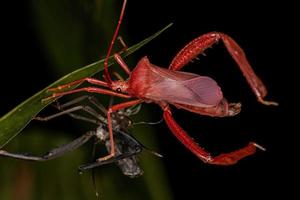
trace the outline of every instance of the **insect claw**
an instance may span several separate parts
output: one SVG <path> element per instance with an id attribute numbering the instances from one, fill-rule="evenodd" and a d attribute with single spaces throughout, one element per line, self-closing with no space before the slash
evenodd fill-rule
<path id="1" fill-rule="evenodd" d="M 240 113 L 242 105 L 241 103 L 230 103 L 229 106 L 229 111 L 228 109 L 229 115 L 230 116 L 234 116 L 238 114 L 239 113 Z"/>
<path id="2" fill-rule="evenodd" d="M 163 158 L 163 155 L 160 154 L 156 152 L 153 152 L 154 155 L 158 157 Z"/>
<path id="3" fill-rule="evenodd" d="M 42 103 L 46 103 L 52 100 L 56 97 L 58 96 L 53 95 L 52 96 L 45 98 L 41 100 Z"/>
<path id="4" fill-rule="evenodd" d="M 156 152 L 149 149 L 145 148 L 148 152 L 160 158 L 164 158 L 162 157 L 164 156 Z"/>
<path id="5" fill-rule="evenodd" d="M 272 105 L 273 106 L 278 106 L 279 104 L 277 102 L 273 101 L 266 101 L 261 98 L 258 98 L 258 101 L 263 104 L 268 106 Z"/>
<path id="6" fill-rule="evenodd" d="M 262 147 L 264 146 L 259 145 L 256 143 L 252 143 L 254 146 L 263 151 L 266 151 L 266 148 Z"/>

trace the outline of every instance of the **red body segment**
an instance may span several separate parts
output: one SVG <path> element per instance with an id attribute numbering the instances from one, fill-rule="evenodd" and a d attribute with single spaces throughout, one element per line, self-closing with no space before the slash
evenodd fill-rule
<path id="1" fill-rule="evenodd" d="M 150 63 L 147 57 L 143 57 L 132 72 L 128 82 L 128 92 L 130 95 L 145 99 L 150 101 L 170 103 L 171 104 L 182 104 L 190 106 L 204 108 L 217 106 L 223 98 L 223 96 L 220 88 L 214 80 L 208 77 L 190 73 L 170 70 L 158 67 Z"/>

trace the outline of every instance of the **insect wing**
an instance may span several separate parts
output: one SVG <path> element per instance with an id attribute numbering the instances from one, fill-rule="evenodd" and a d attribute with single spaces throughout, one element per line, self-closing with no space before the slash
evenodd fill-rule
<path id="1" fill-rule="evenodd" d="M 208 77 L 204 76 L 200 76 L 195 74 L 183 72 L 173 71 L 168 70 L 153 66 L 151 69 L 155 75 L 151 75 L 156 77 L 155 80 L 146 92 L 145 96 L 150 99 L 161 101 L 166 101 L 170 103 L 175 103 L 194 106 L 199 107 L 211 107 L 216 105 L 222 100 L 223 96 L 220 88 L 214 80 Z M 159 76 L 161 78 L 156 78 Z"/>

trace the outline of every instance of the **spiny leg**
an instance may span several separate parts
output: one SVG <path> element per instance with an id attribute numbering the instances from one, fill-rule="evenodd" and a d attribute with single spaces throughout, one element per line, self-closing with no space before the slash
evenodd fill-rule
<path id="1" fill-rule="evenodd" d="M 278 103 L 270 101 L 266 101 L 263 99 L 267 94 L 267 90 L 265 86 L 258 76 L 256 75 L 248 61 L 244 52 L 240 46 L 229 36 L 223 33 L 215 32 L 210 32 L 199 37 L 193 40 L 189 43 L 175 56 L 170 65 L 168 69 L 175 70 L 179 70 L 189 62 L 214 44 L 221 40 L 222 40 L 225 46 L 232 57 L 238 65 L 243 74 L 255 95 L 260 103 L 267 105 L 278 105 Z"/>
<path id="2" fill-rule="evenodd" d="M 76 149 L 86 143 L 91 137 L 95 135 L 95 133 L 94 131 L 90 131 L 69 143 L 61 146 L 57 148 L 50 150 L 49 152 L 42 156 L 36 156 L 25 154 L 15 153 L 11 153 L 4 150 L 0 150 L 0 156 L 8 157 L 17 159 L 35 161 L 44 161 L 53 159 L 61 156 L 68 152 L 72 151 Z"/>
<path id="3" fill-rule="evenodd" d="M 265 149 L 253 142 L 251 142 L 245 147 L 238 150 L 232 152 L 219 155 L 220 156 L 213 157 L 206 151 L 202 148 L 189 136 L 187 134 L 176 122 L 173 118 L 169 106 L 162 106 L 164 112 L 163 116 L 169 128 L 178 140 L 187 148 L 199 158 L 206 163 L 220 165 L 232 165 L 236 163 L 243 158 L 251 155 L 255 153 L 257 147 L 263 150 Z"/>

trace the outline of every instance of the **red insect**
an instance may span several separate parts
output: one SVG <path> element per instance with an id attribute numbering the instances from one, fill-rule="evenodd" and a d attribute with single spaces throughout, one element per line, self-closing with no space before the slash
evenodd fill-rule
<path id="1" fill-rule="evenodd" d="M 124 13 L 127 0 L 123 0 L 123 5 L 117 26 L 108 51 L 104 65 L 105 73 L 105 81 L 101 81 L 93 78 L 85 78 L 49 90 L 56 93 L 46 99 L 51 99 L 69 94 L 85 91 L 91 93 L 97 93 L 104 94 L 126 98 L 136 98 L 132 100 L 112 106 L 108 109 L 107 116 L 111 146 L 114 147 L 114 143 L 111 119 L 111 113 L 115 112 L 121 109 L 145 102 L 158 104 L 162 109 L 164 119 L 172 132 L 185 146 L 205 163 L 221 165 L 229 165 L 234 164 L 241 159 L 247 156 L 254 154 L 257 148 L 264 149 L 252 141 L 245 147 L 232 152 L 213 157 L 202 148 L 198 146 L 176 122 L 173 118 L 169 104 L 173 105 L 178 108 L 184 109 L 197 114 L 219 117 L 233 116 L 239 113 L 241 109 L 241 103 L 230 103 L 223 97 L 221 89 L 214 80 L 208 77 L 190 73 L 178 71 L 190 61 L 195 58 L 206 49 L 221 40 L 224 44 L 230 54 L 236 62 L 257 98 L 260 103 L 267 105 L 277 105 L 276 102 L 267 101 L 263 100 L 267 93 L 265 86 L 255 73 L 248 62 L 243 51 L 237 43 L 229 36 L 223 33 L 213 32 L 205 34 L 193 40 L 189 43 L 175 56 L 168 69 L 162 68 L 150 63 L 146 56 L 140 60 L 134 70 L 131 71 L 118 53 L 114 54 L 114 58 L 130 77 L 125 81 L 121 80 L 115 81 L 112 80 L 108 71 L 108 59 L 110 55 L 120 27 Z M 88 87 L 73 90 L 65 92 L 60 92 L 61 90 L 85 81 L 100 86 L 108 88 Z M 115 156 L 115 149 L 111 148 L 110 154 L 97 160 L 100 162 L 109 159 Z"/>

